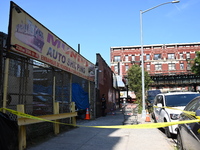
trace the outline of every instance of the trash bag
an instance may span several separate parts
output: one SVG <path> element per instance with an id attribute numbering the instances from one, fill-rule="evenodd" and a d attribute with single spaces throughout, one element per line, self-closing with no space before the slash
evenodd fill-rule
<path id="1" fill-rule="evenodd" d="M 18 128 L 17 121 L 12 121 L 7 114 L 0 112 L 0 150 L 14 150 L 18 149 Z"/>

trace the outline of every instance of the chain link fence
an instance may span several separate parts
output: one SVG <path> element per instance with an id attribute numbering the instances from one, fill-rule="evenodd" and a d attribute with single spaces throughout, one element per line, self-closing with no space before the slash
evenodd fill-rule
<path id="1" fill-rule="evenodd" d="M 47 115 L 53 114 L 53 86 L 55 80 L 55 102 L 59 102 L 59 113 L 69 113 L 71 110 L 71 83 L 78 83 L 82 87 L 84 91 L 89 93 L 90 110 L 94 110 L 94 83 L 92 82 L 56 68 L 50 66 L 41 62 L 13 53 L 4 53 L 1 65 L 4 69 L 5 59 L 9 57 L 9 72 L 8 83 L 7 108 L 15 110 L 17 109 L 17 105 L 23 104 L 25 109 L 25 113 L 36 116 Z M 40 140 L 53 134 L 53 123 L 44 122 L 26 126 L 27 133 L 27 142 L 30 143 L 34 142 L 36 139 Z M 67 131 L 72 127 L 65 125 L 60 125 L 60 131 Z M 71 118 L 67 118 L 59 120 L 59 121 L 67 124 L 71 123 Z M 17 116 L 12 114 L 8 113 L 11 119 L 17 121 Z M 1 94 L 3 97 L 3 86 L 2 88 Z M 3 102 L 1 102 L 0 107 L 3 107 Z M 93 113 L 90 115 L 94 115 L 93 111 L 90 111 Z M 3 72 L 5 71 L 3 68 Z"/>

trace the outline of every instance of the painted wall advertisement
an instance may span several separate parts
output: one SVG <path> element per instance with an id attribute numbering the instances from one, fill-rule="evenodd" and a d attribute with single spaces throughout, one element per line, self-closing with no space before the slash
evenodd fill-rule
<path id="1" fill-rule="evenodd" d="M 11 50 L 21 54 L 25 55 L 34 59 L 45 63 L 76 75 L 91 81 L 94 81 L 94 65 L 82 56 L 67 44 L 60 39 L 51 32 L 27 13 L 13 2 L 11 2 L 10 19 L 9 30 Z"/>

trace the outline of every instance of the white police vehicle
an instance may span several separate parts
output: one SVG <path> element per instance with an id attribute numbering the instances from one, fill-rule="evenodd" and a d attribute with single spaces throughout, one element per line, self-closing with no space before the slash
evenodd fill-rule
<path id="1" fill-rule="evenodd" d="M 200 94 L 195 92 L 175 92 L 171 93 L 163 93 L 156 95 L 155 100 L 154 98 L 153 109 L 152 117 L 154 120 L 154 122 L 159 122 L 157 123 L 166 122 L 173 122 L 178 121 L 179 117 L 182 112 L 181 110 L 183 110 L 188 103 L 193 99 L 198 96 L 200 96 Z M 167 137 L 172 137 L 172 136 L 177 134 L 176 127 L 177 129 L 177 125 L 174 125 L 163 128 L 165 129 L 165 133 Z M 179 109 L 181 109 L 180 110 L 176 110 Z"/>

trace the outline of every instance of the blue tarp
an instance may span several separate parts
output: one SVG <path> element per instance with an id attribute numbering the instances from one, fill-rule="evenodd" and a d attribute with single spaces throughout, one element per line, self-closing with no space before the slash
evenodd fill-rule
<path id="1" fill-rule="evenodd" d="M 72 83 L 72 101 L 75 102 L 76 106 L 79 110 L 81 109 L 86 110 L 84 109 L 89 108 L 89 98 L 88 93 L 84 91 L 82 87 L 78 84 L 76 83 Z M 47 94 L 52 95 L 52 87 L 50 86 L 46 87 L 41 85 L 35 85 L 34 83 L 34 93 L 43 93 Z M 56 95 L 61 95 L 61 92 L 64 92 L 64 95 L 67 95 L 67 87 L 63 87 L 56 86 Z M 61 97 L 57 96 L 56 100 L 59 101 L 63 101 L 61 100 L 67 101 L 67 97 Z M 64 88 L 64 90 L 62 89 Z"/>
<path id="2" fill-rule="evenodd" d="M 82 87 L 78 84 L 77 83 L 73 83 L 72 86 L 72 101 L 75 102 L 76 106 L 79 110 L 83 109 L 84 110 L 88 108 L 89 108 L 89 98 L 88 93 L 84 91 Z"/>
<path id="3" fill-rule="evenodd" d="M 35 84 L 33 86 L 33 92 L 36 93 L 45 93 L 51 95 L 52 95 L 52 86 L 46 86 Z"/>
<path id="4" fill-rule="evenodd" d="M 67 97 L 65 96 L 61 96 L 64 95 L 68 95 L 67 86 L 56 86 L 56 92 L 55 90 L 56 94 L 55 92 L 56 96 L 56 101 L 68 101 Z M 52 86 L 46 86 L 34 84 L 33 88 L 33 92 L 35 93 L 47 95 L 52 95 Z"/>

